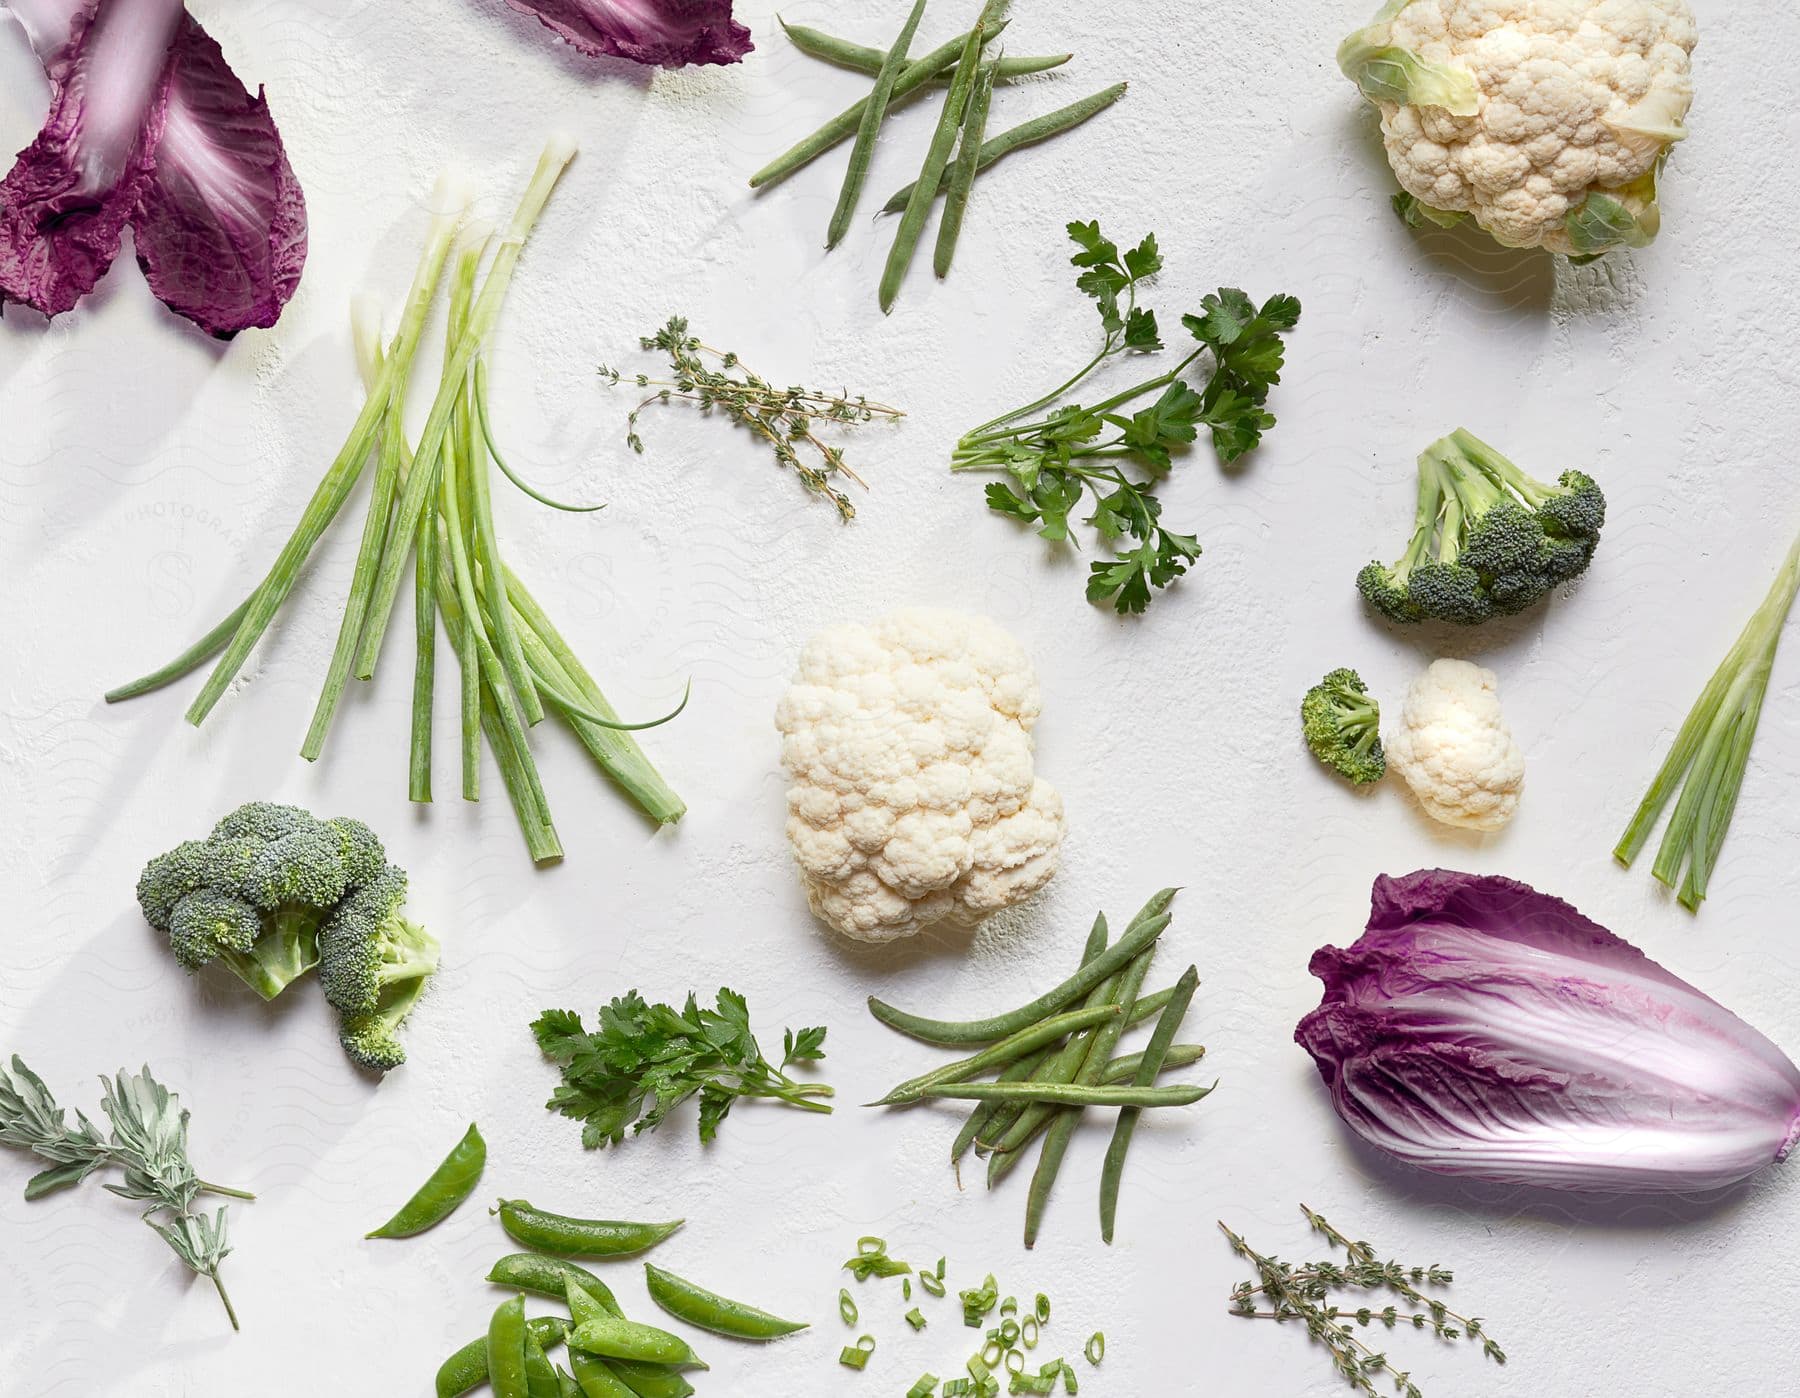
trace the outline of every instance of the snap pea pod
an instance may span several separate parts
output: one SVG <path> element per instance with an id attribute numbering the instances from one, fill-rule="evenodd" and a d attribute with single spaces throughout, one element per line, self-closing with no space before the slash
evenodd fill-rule
<path id="1" fill-rule="evenodd" d="M 1208 1095 L 1213 1088 L 1190 1085 L 1145 1088 L 1129 1085 L 1080 1085 L 1071 1083 L 1027 1082 L 1009 1083 L 990 1082 L 940 1085 L 926 1090 L 926 1097 L 978 1101 L 1017 1101 L 1088 1107 L 1126 1106 L 1155 1108 L 1191 1105 Z"/>
<path id="2" fill-rule="evenodd" d="M 1051 1191 L 1081 1114 L 1073 1110 L 1060 1113 L 1047 1129 L 1029 1191 L 1024 1224 L 1024 1241 L 1026 1248 L 1034 1247 Z M 1084 1059 L 1071 1086 L 1103 1089 L 1098 1084 L 1122 1034 L 1122 1024 L 1116 1019 L 1093 1028 Z M 1153 943 L 1135 958 L 1123 973 L 1115 991 L 1115 1001 L 1121 1006 L 1135 1002 L 1147 976 L 1156 949 Z"/>
<path id="3" fill-rule="evenodd" d="M 427 1230 L 445 1218 L 470 1196 L 479 1181 L 486 1162 L 486 1145 L 476 1125 L 472 1123 L 463 1137 L 416 1192 L 387 1223 L 365 1235 L 369 1238 L 406 1238 Z"/>
<path id="4" fill-rule="evenodd" d="M 529 1398 L 561 1398 L 561 1384 L 554 1367 L 550 1362 L 542 1347 L 527 1330 L 525 1334 L 524 1359 L 525 1373 Z"/>
<path id="5" fill-rule="evenodd" d="M 913 193 L 901 217 L 878 287 L 878 301 L 883 313 L 891 313 L 939 187 L 979 71 L 981 50 L 1006 26 L 1002 15 L 1010 0 L 987 0 L 977 24 L 966 40 L 936 128 L 928 146 Z"/>
<path id="6" fill-rule="evenodd" d="M 607 1284 L 588 1270 L 562 1258 L 533 1253 L 518 1253 L 505 1256 L 495 1263 L 485 1280 L 515 1289 L 564 1300 L 570 1285 L 578 1287 L 606 1309 L 617 1313 L 619 1309 L 615 1296 Z"/>
<path id="7" fill-rule="evenodd" d="M 559 1366 L 556 1370 L 556 1374 L 559 1384 L 561 1398 L 584 1398 L 578 1382 L 573 1375 Z M 629 1398 L 630 1393 L 629 1389 L 622 1389 L 621 1393 Z"/>
<path id="8" fill-rule="evenodd" d="M 863 109 L 848 165 L 828 229 L 827 250 L 834 248 L 846 232 L 865 183 L 879 129 L 886 115 L 895 83 L 904 65 L 909 48 L 925 9 L 926 0 L 916 0 L 893 45 L 880 64 L 875 85 Z"/>
<path id="9" fill-rule="evenodd" d="M 770 1340 L 808 1328 L 808 1323 L 789 1321 L 706 1290 L 680 1277 L 647 1263 L 645 1267 L 647 1286 L 651 1299 L 671 1316 L 695 1327 L 733 1338 L 752 1340 Z"/>
<path id="10" fill-rule="evenodd" d="M 1186 1014 L 1198 983 L 1197 967 L 1190 966 L 1177 983 L 1175 994 L 1159 1019 L 1132 1081 L 1139 1086 L 1149 1086 L 1163 1067 L 1173 1045 L 1174 1036 Z M 1139 1117 L 1137 1109 L 1121 1109 L 1106 1156 L 1101 1179 L 1100 1198 L 1101 1231 L 1104 1242 L 1112 1241 L 1119 1192 L 1125 1160 Z"/>
<path id="11" fill-rule="evenodd" d="M 680 1373 L 669 1367 L 621 1359 L 606 1361 L 612 1372 L 622 1379 L 638 1398 L 690 1398 L 696 1390 Z"/>
<path id="12" fill-rule="evenodd" d="M 979 174 L 1012 151 L 1061 134 L 1082 124 L 1117 101 L 1125 94 L 1128 84 L 1121 82 L 1062 107 L 1026 121 L 983 141 L 975 160 L 975 172 Z M 915 186 L 909 184 L 895 193 L 883 206 L 881 212 L 891 214 L 903 212 Z"/>
<path id="13" fill-rule="evenodd" d="M 596 1357 L 575 1350 L 570 1356 L 571 1367 L 582 1398 L 635 1398 L 634 1391 L 603 1361 Z"/>
<path id="14" fill-rule="evenodd" d="M 919 1100 L 924 1088 L 937 1084 L 961 1081 L 979 1075 L 1074 1033 L 1091 1028 L 1109 1019 L 1122 1019 L 1123 1011 L 1119 1005 L 1103 1005 L 1069 1011 L 1051 1016 L 970 1057 L 952 1063 L 899 1084 L 871 1106 L 900 1105 Z"/>
<path id="15" fill-rule="evenodd" d="M 528 1331 L 525 1320 L 523 1295 L 517 1295 L 499 1304 L 491 1318 L 486 1342 L 488 1378 L 496 1398 L 530 1398 L 525 1356 Z"/>
<path id="16" fill-rule="evenodd" d="M 1064 982 L 1029 1003 L 1007 1013 L 979 1020 L 957 1021 L 939 1020 L 906 1013 L 872 996 L 868 1003 L 872 1014 L 889 1027 L 926 1042 L 948 1045 L 990 1042 L 1001 1039 L 1065 1007 L 1121 969 L 1162 934 L 1171 920 L 1165 910 L 1178 891 L 1172 888 L 1159 891 L 1139 913 L 1119 941 L 1079 969 Z"/>
<path id="17" fill-rule="evenodd" d="M 637 1398 L 687 1398 L 695 1391 L 677 1371 L 664 1365 L 639 1362 L 620 1358 L 605 1358 L 571 1350 L 571 1363 L 578 1361 L 577 1372 L 589 1387 L 597 1387 L 610 1398 L 612 1393 L 603 1386 L 607 1380 L 615 1380 Z M 599 1316 L 622 1316 L 610 1290 L 602 1286 L 599 1293 L 573 1273 L 584 1273 L 583 1269 L 572 1267 L 563 1296 L 577 1325 Z M 596 1377 L 604 1370 L 605 1378 Z"/>
<path id="18" fill-rule="evenodd" d="M 648 1363 L 705 1369 L 709 1367 L 697 1357 L 685 1341 L 667 1331 L 602 1312 L 578 1319 L 568 1338 L 569 1347 L 605 1358 L 629 1359 Z"/>
<path id="19" fill-rule="evenodd" d="M 838 37 L 808 26 L 793 24 L 781 19 L 782 27 L 796 47 L 810 56 L 872 76 L 879 72 L 884 54 L 883 50 Z M 998 76 L 1007 79 L 1039 73 L 1062 66 L 1072 60 L 1072 53 L 1024 56 L 1001 59 Z M 966 36 L 966 31 L 945 45 L 950 51 L 943 66 L 948 67 Z M 942 77 L 933 77 L 930 81 L 941 84 Z"/>
<path id="20" fill-rule="evenodd" d="M 483 1335 L 471 1341 L 448 1357 L 439 1368 L 435 1382 L 436 1398 L 457 1398 L 488 1382 L 489 1375 L 487 1345 L 487 1337 Z M 569 1323 L 559 1317 L 548 1316 L 532 1318 L 526 1321 L 527 1329 L 543 1347 L 550 1348 L 562 1344 L 569 1329 Z"/>
<path id="21" fill-rule="evenodd" d="M 682 1226 L 683 1220 L 660 1223 L 651 1223 L 573 1218 L 536 1209 L 525 1200 L 500 1200 L 495 1210 L 507 1235 L 526 1247 L 564 1257 L 617 1257 L 640 1253 L 661 1242 Z"/>

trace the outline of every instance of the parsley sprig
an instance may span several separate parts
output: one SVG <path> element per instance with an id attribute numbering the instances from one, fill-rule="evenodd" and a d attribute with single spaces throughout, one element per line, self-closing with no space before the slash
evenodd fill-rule
<path id="1" fill-rule="evenodd" d="M 763 1055 L 752 1032 L 745 998 L 728 988 L 718 990 L 715 1009 L 702 1008 L 691 993 L 680 1011 L 667 1004 L 649 1004 L 634 990 L 600 1009 L 595 1031 L 588 1033 L 578 1012 L 547 1009 L 531 1026 L 543 1053 L 562 1068 L 563 1078 L 546 1107 L 583 1123 L 583 1144 L 590 1149 L 622 1143 L 628 1126 L 634 1135 L 657 1127 L 679 1104 L 698 1096 L 700 1139 L 710 1141 L 738 1098 L 772 1098 L 807 1111 L 829 1113 L 832 1107 L 818 1099 L 834 1096 L 832 1087 L 795 1080 L 784 1070 L 824 1059 L 825 1027 L 785 1030 L 782 1061 L 773 1065 Z"/>
<path id="2" fill-rule="evenodd" d="M 1206 427 L 1220 462 L 1232 463 L 1256 447 L 1275 420 L 1264 404 L 1284 365 L 1283 335 L 1298 323 L 1299 300 L 1280 294 L 1258 306 L 1243 292 L 1229 287 L 1203 297 L 1201 313 L 1183 315 L 1180 323 L 1197 343 L 1173 368 L 1089 406 L 1062 401 L 1087 378 L 1116 357 L 1153 354 L 1165 349 L 1155 312 L 1139 304 L 1140 290 L 1164 265 L 1154 233 L 1124 251 L 1101 233 L 1098 222 L 1069 223 L 1079 290 L 1095 301 L 1103 332 L 1101 349 L 1078 372 L 1051 392 L 964 434 L 951 457 L 953 471 L 1003 472 L 1009 479 L 986 487 L 988 508 L 1031 525 L 1051 543 L 1075 542 L 1069 518 L 1089 493 L 1095 502 L 1085 521 L 1116 556 L 1091 563 L 1086 595 L 1093 602 L 1111 600 L 1118 613 L 1142 613 L 1157 590 L 1184 574 L 1201 552 L 1197 537 L 1165 528 L 1155 487 Z M 1199 388 L 1182 376 L 1204 356 L 1210 356 L 1211 374 Z"/>
<path id="3" fill-rule="evenodd" d="M 1304 1204 L 1301 1209 L 1312 1229 L 1348 1256 L 1343 1263 L 1328 1259 L 1296 1266 L 1259 1253 L 1223 1223 L 1219 1224 L 1235 1253 L 1254 1265 L 1257 1279 L 1238 1284 L 1231 1293 L 1231 1313 L 1241 1317 L 1297 1322 L 1330 1353 L 1334 1369 L 1357 1393 L 1376 1398 L 1375 1377 L 1385 1375 L 1401 1398 L 1423 1398 L 1408 1372 L 1395 1369 L 1385 1353 L 1366 1342 L 1358 1332 L 1373 1326 L 1430 1331 L 1445 1342 L 1465 1339 L 1479 1345 L 1485 1357 L 1502 1366 L 1507 1357 L 1477 1318 L 1460 1315 L 1420 1287 L 1447 1285 L 1454 1279 L 1451 1271 L 1435 1265 L 1420 1267 L 1379 1260 L 1369 1243 L 1351 1240 Z M 1332 1299 L 1332 1292 L 1390 1291 L 1405 1304 L 1345 1305 Z"/>

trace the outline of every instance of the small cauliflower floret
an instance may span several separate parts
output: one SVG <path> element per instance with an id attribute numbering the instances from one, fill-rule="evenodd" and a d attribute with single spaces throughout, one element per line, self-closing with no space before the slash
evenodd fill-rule
<path id="1" fill-rule="evenodd" d="M 1346 39 L 1337 56 L 1341 68 L 1379 110 L 1389 163 L 1404 192 L 1399 206 L 1409 222 L 1446 223 L 1466 214 L 1503 244 L 1587 257 L 1652 241 L 1660 225 L 1655 182 L 1669 149 L 1686 135 L 1685 119 L 1693 98 L 1690 60 L 1698 35 L 1689 0 L 1388 0 L 1371 24 Z"/>
<path id="2" fill-rule="evenodd" d="M 1065 823 L 1060 795 L 1035 774 L 1030 731 L 1041 709 L 1036 677 L 1021 646 L 991 622 L 957 613 L 919 609 L 899 612 L 868 626 L 844 625 L 819 632 L 802 653 L 797 677 L 776 710 L 790 784 L 788 834 L 811 907 L 822 920 L 852 939 L 879 942 L 910 936 L 939 921 L 967 924 L 1030 897 L 1053 876 Z"/>
<path id="3" fill-rule="evenodd" d="M 1443 824 L 1492 832 L 1506 826 L 1516 811 L 1524 779 L 1524 757 L 1504 722 L 1498 698 L 1496 675 L 1467 661 L 1439 659 L 1412 684 L 1401 710 L 1398 727 L 1384 740 L 1389 767 L 1400 774 L 1427 814 Z"/>

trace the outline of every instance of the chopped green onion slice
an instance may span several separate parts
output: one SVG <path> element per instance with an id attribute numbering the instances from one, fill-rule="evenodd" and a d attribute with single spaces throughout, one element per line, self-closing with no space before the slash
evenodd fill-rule
<path id="1" fill-rule="evenodd" d="M 926 1327 L 927 1321 L 925 1315 L 915 1306 L 905 1314 L 905 1321 L 917 1332 Z"/>
<path id="2" fill-rule="evenodd" d="M 865 1236 L 857 1239 L 857 1251 L 859 1255 L 870 1256 L 886 1254 L 887 1244 L 885 1239 L 875 1236 Z"/>
<path id="3" fill-rule="evenodd" d="M 1009 1295 L 999 1303 L 999 1312 L 1003 1315 L 1016 1314 L 1018 1309 L 1017 1298 Z"/>
<path id="4" fill-rule="evenodd" d="M 1047 1323 L 1051 1317 L 1051 1301 L 1045 1293 L 1038 1293 L 1035 1299 L 1034 1312 L 1040 1324 Z"/>
<path id="5" fill-rule="evenodd" d="M 946 1285 L 940 1277 L 930 1272 L 918 1273 L 919 1282 L 922 1289 L 934 1297 L 944 1297 L 946 1290 Z"/>
<path id="6" fill-rule="evenodd" d="M 855 1344 L 842 1350 L 839 1359 L 840 1364 L 858 1370 L 864 1369 L 876 1347 L 876 1341 L 872 1335 L 865 1334 L 859 1337 Z"/>
<path id="7" fill-rule="evenodd" d="M 991 1338 L 985 1343 L 980 1355 L 981 1362 L 988 1371 L 1001 1366 L 1008 1351 L 1006 1347 L 997 1338 Z"/>
<path id="8" fill-rule="evenodd" d="M 1101 1363 L 1105 1353 L 1105 1339 L 1104 1332 L 1096 1331 L 1087 1341 L 1084 1351 L 1085 1356 L 1090 1364 L 1097 1366 Z"/>
<path id="9" fill-rule="evenodd" d="M 1021 1331 L 1018 1322 L 1009 1318 L 1004 1320 L 998 1331 L 999 1338 L 1003 1344 L 1010 1348 L 1019 1340 Z"/>
<path id="10" fill-rule="evenodd" d="M 1040 1334 L 1040 1324 L 1035 1316 L 1028 1316 L 1019 1328 L 1019 1340 L 1025 1349 L 1035 1348 L 1038 1343 Z"/>
<path id="11" fill-rule="evenodd" d="M 903 1299 L 910 1301 L 912 1296 L 912 1287 L 910 1277 L 903 1277 Z"/>
<path id="12" fill-rule="evenodd" d="M 1002 1365 L 1009 1374 L 1018 1374 L 1023 1372 L 1025 1365 L 1025 1357 L 1022 1351 L 1015 1349 L 1007 1349 Z"/>
<path id="13" fill-rule="evenodd" d="M 935 1273 L 940 1282 L 943 1280 L 946 1272 L 947 1259 L 941 1256 L 937 1264 Z"/>
<path id="14" fill-rule="evenodd" d="M 847 1326 L 854 1326 L 859 1318 L 859 1312 L 854 1299 L 848 1289 L 840 1289 L 839 1304 L 840 1315 Z"/>
<path id="15" fill-rule="evenodd" d="M 937 1377 L 929 1373 L 924 1373 L 908 1391 L 906 1398 L 928 1398 L 936 1392 L 938 1384 Z"/>

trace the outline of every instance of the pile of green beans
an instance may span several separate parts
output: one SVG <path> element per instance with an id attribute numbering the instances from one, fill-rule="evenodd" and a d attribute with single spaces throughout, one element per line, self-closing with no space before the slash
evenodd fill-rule
<path id="1" fill-rule="evenodd" d="M 872 91 L 753 174 L 749 182 L 756 189 L 776 183 L 847 139 L 855 138 L 827 233 L 826 248 L 834 248 L 847 232 L 864 187 L 883 122 L 890 111 L 927 86 L 943 86 L 947 94 L 917 179 L 890 199 L 881 212 L 900 214 L 900 223 L 879 285 L 882 311 L 891 311 L 935 203 L 944 196 L 932 264 L 938 279 L 948 275 L 976 177 L 1012 151 L 1073 129 L 1115 103 L 1127 89 L 1123 82 L 988 137 L 987 127 L 994 86 L 1063 66 L 1073 55 L 985 56 L 1006 25 L 1009 0 L 985 0 L 974 26 L 921 56 L 912 57 L 913 40 L 926 8 L 926 0 L 915 0 L 897 34 L 886 47 L 872 47 L 782 20 L 786 33 L 801 53 L 874 78 Z"/>
<path id="2" fill-rule="evenodd" d="M 1112 1242 L 1126 1157 L 1142 1111 L 1192 1105 L 1211 1093 L 1213 1086 L 1157 1083 L 1162 1073 L 1198 1063 L 1205 1051 L 1201 1045 L 1175 1042 L 1198 984 L 1197 969 L 1190 965 L 1174 985 L 1147 995 L 1141 993 L 1177 891 L 1165 888 L 1148 901 L 1114 943 L 1104 914 L 1097 917 L 1076 971 L 1055 988 L 1004 1014 L 957 1022 L 907 1013 L 871 996 L 869 1010 L 881 1022 L 913 1038 L 943 1046 L 978 1047 L 978 1051 L 900 1084 L 871 1106 L 901 1106 L 924 1100 L 965 1100 L 978 1104 L 951 1145 L 955 1170 L 971 1147 L 988 1159 L 988 1187 L 996 1185 L 1039 1143 L 1038 1161 L 1028 1196 L 1023 1241 L 1034 1246 L 1063 1157 L 1084 1111 L 1101 1107 L 1119 1110 L 1101 1177 L 1099 1212 L 1102 1239 Z M 1130 1027 L 1154 1019 L 1153 1030 L 1142 1051 L 1120 1055 L 1120 1039 Z"/>
<path id="3" fill-rule="evenodd" d="M 695 1391 L 682 1371 L 708 1367 L 679 1335 L 626 1318 L 611 1287 L 570 1257 L 620 1258 L 644 1251 L 666 1239 L 681 1224 L 584 1219 L 549 1213 L 521 1201 L 502 1201 L 495 1211 L 510 1237 L 535 1251 L 509 1254 L 494 1264 L 486 1279 L 512 1293 L 494 1311 L 486 1335 L 470 1341 L 442 1362 L 435 1379 L 436 1398 L 455 1398 L 487 1384 L 496 1398 L 689 1398 Z M 668 1271 L 646 1264 L 647 1287 L 654 1302 L 676 1320 L 711 1333 L 752 1341 L 768 1341 L 807 1327 L 711 1292 Z M 525 1316 L 526 1293 L 563 1302 L 568 1315 Z M 566 1345 L 568 1367 L 551 1362 L 549 1352 Z"/>

